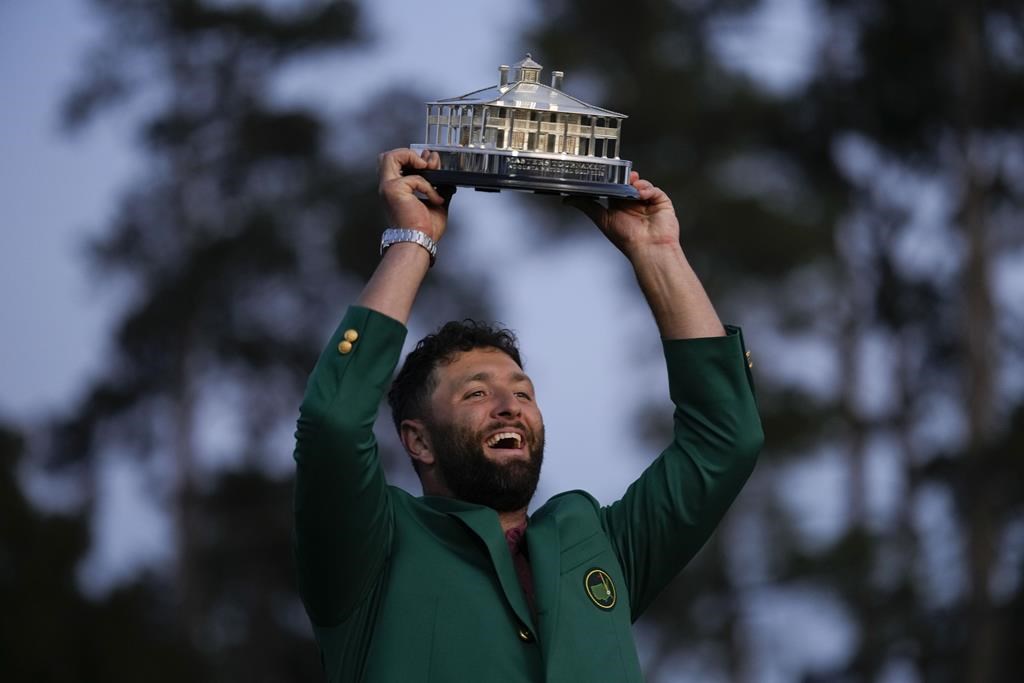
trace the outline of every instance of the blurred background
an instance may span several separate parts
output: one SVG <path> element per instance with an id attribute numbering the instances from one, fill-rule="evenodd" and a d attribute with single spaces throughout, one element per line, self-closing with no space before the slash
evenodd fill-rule
<path id="1" fill-rule="evenodd" d="M 1024 7 L 1011 0 L 679 0 L 507 2 L 256 0 L 51 0 L 0 3 L 0 150 L 0 674 L 4 681 L 320 681 L 319 657 L 295 589 L 291 544 L 292 430 L 305 380 L 321 347 L 377 262 L 376 247 L 384 221 L 375 193 L 376 154 L 423 139 L 424 102 L 496 84 L 498 67 L 531 55 L 546 68 L 566 71 L 565 91 L 627 115 L 621 154 L 672 196 L 683 224 L 683 244 L 725 321 L 742 325 L 752 356 L 767 440 L 758 469 L 713 539 L 636 626 L 646 675 L 651 682 L 1018 682 L 1024 665 Z M 668 439 L 671 416 L 656 330 L 623 259 L 583 219 L 549 196 L 462 191 L 454 198 L 451 227 L 410 324 L 411 342 L 446 319 L 470 315 L 499 320 L 518 330 L 548 425 L 549 447 L 538 501 L 567 488 L 587 488 L 606 504 L 614 500 Z M 418 486 L 385 421 L 379 431 L 392 481 L 418 493 Z"/>

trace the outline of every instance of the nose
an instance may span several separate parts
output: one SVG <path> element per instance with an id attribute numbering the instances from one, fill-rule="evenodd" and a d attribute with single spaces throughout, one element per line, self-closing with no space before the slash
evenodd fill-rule
<path id="1" fill-rule="evenodd" d="M 495 400 L 492 412 L 495 416 L 507 418 L 520 416 L 523 409 L 513 391 L 502 390 L 495 392 Z"/>

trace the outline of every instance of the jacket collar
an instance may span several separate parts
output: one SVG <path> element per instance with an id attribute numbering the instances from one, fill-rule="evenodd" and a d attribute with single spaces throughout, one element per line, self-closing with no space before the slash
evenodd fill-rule
<path id="1" fill-rule="evenodd" d="M 526 536 L 532 574 L 539 625 L 539 636 L 543 652 L 551 652 L 558 619 L 559 600 L 561 547 L 556 519 L 551 515 L 545 515 L 543 508 L 529 518 Z"/>
<path id="2" fill-rule="evenodd" d="M 538 634 L 538 625 L 534 623 L 518 580 L 504 534 L 496 511 L 491 508 L 451 498 L 430 496 L 421 499 L 432 508 L 458 519 L 481 540 L 488 552 L 506 599 L 521 622 Z M 546 652 L 552 644 L 558 617 L 561 548 L 556 520 L 542 508 L 529 517 L 526 536 L 539 623 L 539 636 Z"/>
<path id="3" fill-rule="evenodd" d="M 438 497 L 430 497 L 422 499 L 434 509 L 448 514 L 458 519 L 479 538 L 486 548 L 506 599 L 521 623 L 529 627 L 531 631 L 537 631 L 519 582 L 508 546 L 496 511 L 488 507 L 464 502 L 454 499 Z M 533 548 L 531 543 L 529 547 L 531 554 L 531 566 L 533 562 Z M 537 570 L 531 567 L 536 578 Z M 529 543 L 529 525 L 527 537 Z"/>

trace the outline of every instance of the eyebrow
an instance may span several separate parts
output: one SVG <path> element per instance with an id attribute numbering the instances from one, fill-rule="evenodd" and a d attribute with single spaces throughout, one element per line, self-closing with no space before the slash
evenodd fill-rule
<path id="1" fill-rule="evenodd" d="M 462 379 L 459 384 L 462 385 L 477 381 L 485 382 L 491 380 L 493 376 L 491 373 L 485 371 L 483 372 L 479 372 Z M 532 386 L 532 382 L 526 374 L 521 372 L 516 372 L 511 375 L 512 382 L 526 382 Z"/>

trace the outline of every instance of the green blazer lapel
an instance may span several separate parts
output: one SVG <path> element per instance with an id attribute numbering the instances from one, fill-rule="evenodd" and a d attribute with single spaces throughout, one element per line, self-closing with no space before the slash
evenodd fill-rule
<path id="1" fill-rule="evenodd" d="M 531 631 L 537 632 L 518 579 L 509 549 L 496 512 L 488 507 L 465 505 L 465 509 L 447 510 L 448 514 L 457 517 L 482 540 L 488 551 L 506 598 L 521 622 L 529 627 Z"/>
<path id="2" fill-rule="evenodd" d="M 552 641 L 556 631 L 559 605 L 560 571 L 561 550 L 557 525 L 554 516 L 534 516 L 527 527 L 526 536 L 534 587 L 539 624 L 539 635 L 544 651 L 551 652 Z"/>

